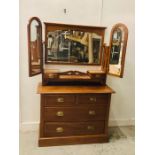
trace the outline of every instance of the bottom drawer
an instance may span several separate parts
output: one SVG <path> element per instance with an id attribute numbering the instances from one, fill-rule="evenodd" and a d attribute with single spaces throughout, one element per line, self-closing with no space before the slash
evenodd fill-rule
<path id="1" fill-rule="evenodd" d="M 44 136 L 47 137 L 61 136 L 65 136 L 82 135 L 88 135 L 99 134 L 103 134 L 104 132 L 104 121 L 98 121 L 96 122 L 85 122 L 79 123 L 81 122 L 77 123 L 51 123 L 49 122 L 45 123 L 44 130 Z"/>

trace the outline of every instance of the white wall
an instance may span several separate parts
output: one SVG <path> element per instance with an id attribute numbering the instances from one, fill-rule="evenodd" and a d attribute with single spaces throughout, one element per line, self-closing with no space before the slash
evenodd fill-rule
<path id="1" fill-rule="evenodd" d="M 135 38 L 134 33 L 135 35 L 134 28 L 134 0 L 103 0 L 103 8 L 102 15 L 103 13 L 102 20 L 102 25 L 104 25 L 108 27 L 105 39 L 105 43 L 109 43 L 110 32 L 113 25 L 119 22 L 121 22 L 127 25 L 129 32 L 127 49 L 126 53 L 126 57 L 124 73 L 124 78 L 120 78 L 109 76 L 108 75 L 107 84 L 110 86 L 116 91 L 116 94 L 112 96 L 112 98 L 110 116 L 111 123 L 115 122 L 119 124 L 125 125 L 126 124 L 132 124 L 134 123 L 135 113 L 135 109 L 134 102 L 135 98 L 134 85 L 134 79 L 135 53 Z"/>
<path id="2" fill-rule="evenodd" d="M 36 94 L 36 90 L 38 83 L 42 80 L 40 75 L 33 77 L 28 77 L 28 65 L 27 32 L 27 24 L 30 17 L 34 16 L 38 16 L 42 22 L 50 22 L 69 23 L 73 24 L 96 25 L 102 25 L 108 27 L 105 40 L 108 44 L 109 40 L 109 32 L 112 25 L 120 21 L 126 24 L 129 29 L 129 38 L 126 59 L 124 78 L 120 79 L 115 77 L 108 77 L 108 84 L 117 92 L 112 97 L 111 109 L 110 116 L 111 123 L 119 123 L 125 125 L 129 124 L 134 117 L 134 18 L 134 4 L 133 0 L 117 0 L 113 1 L 107 0 L 73 0 L 24 0 L 20 0 L 20 119 L 23 129 L 27 128 L 32 127 L 36 128 L 38 124 L 40 115 L 40 99 L 38 94 Z M 67 8 L 67 12 L 65 15 L 62 9 Z M 103 8 L 101 7 L 103 2 Z"/>

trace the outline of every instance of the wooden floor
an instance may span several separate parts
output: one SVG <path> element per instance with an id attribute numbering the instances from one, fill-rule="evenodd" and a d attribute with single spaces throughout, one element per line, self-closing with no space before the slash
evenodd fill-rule
<path id="1" fill-rule="evenodd" d="M 133 155 L 135 154 L 134 149 L 135 151 L 134 135 L 135 131 L 134 126 L 126 126 L 124 127 L 110 127 L 109 132 L 110 137 L 110 141 L 109 143 L 97 144 L 92 144 L 72 145 L 61 146 L 47 147 L 38 147 L 37 142 L 38 144 L 38 132 L 36 131 L 20 131 L 20 155 Z"/>

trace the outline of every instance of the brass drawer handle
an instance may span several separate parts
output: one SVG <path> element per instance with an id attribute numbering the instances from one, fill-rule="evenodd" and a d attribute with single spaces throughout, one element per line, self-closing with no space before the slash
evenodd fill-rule
<path id="1" fill-rule="evenodd" d="M 96 102 L 96 98 L 95 97 L 91 97 L 88 99 L 92 102 Z"/>
<path id="2" fill-rule="evenodd" d="M 57 102 L 62 103 L 64 102 L 64 98 L 63 97 L 59 97 L 58 99 L 57 97 Z"/>
<path id="3" fill-rule="evenodd" d="M 93 126 L 89 126 L 91 125 L 87 126 L 87 129 L 90 130 L 95 130 L 95 127 Z"/>
<path id="4" fill-rule="evenodd" d="M 55 114 L 59 117 L 60 117 L 64 116 L 64 112 L 63 111 L 59 111 Z"/>
<path id="5" fill-rule="evenodd" d="M 95 115 L 97 113 L 93 110 L 90 110 L 89 113 L 89 115 Z"/>
<path id="6" fill-rule="evenodd" d="M 57 133 L 61 133 L 65 131 L 64 130 L 62 127 L 57 127 L 56 130 Z"/>

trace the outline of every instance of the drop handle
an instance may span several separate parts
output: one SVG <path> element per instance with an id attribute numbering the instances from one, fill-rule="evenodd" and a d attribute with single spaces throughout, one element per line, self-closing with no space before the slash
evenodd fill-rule
<path id="1" fill-rule="evenodd" d="M 96 112 L 94 110 L 90 110 L 89 113 L 89 115 L 96 115 Z"/>
<path id="2" fill-rule="evenodd" d="M 57 133 L 61 133 L 65 131 L 64 130 L 62 127 L 57 127 L 56 130 Z"/>
<path id="3" fill-rule="evenodd" d="M 55 114 L 59 117 L 60 117 L 64 116 L 64 112 L 63 111 L 59 111 Z"/>
<path id="4" fill-rule="evenodd" d="M 91 97 L 88 99 L 92 102 L 96 102 L 96 98 L 95 97 Z"/>
<path id="5" fill-rule="evenodd" d="M 58 99 L 57 97 L 57 102 L 59 103 L 63 103 L 64 102 L 64 98 L 63 97 L 59 97 Z"/>
<path id="6" fill-rule="evenodd" d="M 88 125 L 87 128 L 89 130 L 95 130 L 95 127 L 90 125 Z"/>

